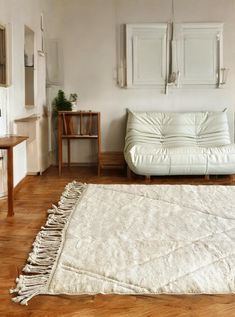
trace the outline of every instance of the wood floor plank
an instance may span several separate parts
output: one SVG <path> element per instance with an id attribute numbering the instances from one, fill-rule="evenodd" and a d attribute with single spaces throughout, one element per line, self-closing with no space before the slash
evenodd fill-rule
<path id="1" fill-rule="evenodd" d="M 235 317 L 235 295 L 213 296 L 206 295 L 184 296 L 170 296 L 164 295 L 152 297 L 148 296 L 121 296 L 117 295 L 77 296 L 37 296 L 30 301 L 28 306 L 22 306 L 11 301 L 9 289 L 15 285 L 14 281 L 24 265 L 35 237 L 40 228 L 45 222 L 47 215 L 46 210 L 50 208 L 52 203 L 57 203 L 65 185 L 74 179 L 80 182 L 110 184 L 118 183 L 128 184 L 132 183 L 145 184 L 145 177 L 136 177 L 130 181 L 121 171 L 104 171 L 101 177 L 96 176 L 96 168 L 86 168 L 72 167 L 68 169 L 64 168 L 60 178 L 56 167 L 52 167 L 41 176 L 28 176 L 17 191 L 15 197 L 15 215 L 12 219 L 6 217 L 7 209 L 6 200 L 0 200 L 0 317 L 7 317 L 117 317 Z M 213 177 L 208 180 L 196 175 L 195 177 L 154 177 L 149 184 L 184 184 L 235 185 L 235 178 L 227 176 Z"/>

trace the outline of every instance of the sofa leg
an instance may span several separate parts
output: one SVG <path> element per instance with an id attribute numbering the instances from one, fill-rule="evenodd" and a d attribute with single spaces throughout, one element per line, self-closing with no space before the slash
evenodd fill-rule
<path id="1" fill-rule="evenodd" d="M 205 175 L 205 180 L 210 180 L 210 175 Z"/>
<path id="2" fill-rule="evenodd" d="M 145 177 L 145 181 L 146 183 L 150 183 L 151 179 L 151 176 L 150 175 L 146 175 Z"/>

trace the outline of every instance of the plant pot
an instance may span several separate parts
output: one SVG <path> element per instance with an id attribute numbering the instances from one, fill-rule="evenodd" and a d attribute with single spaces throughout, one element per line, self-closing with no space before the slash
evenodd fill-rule
<path id="1" fill-rule="evenodd" d="M 77 102 L 75 101 L 70 103 L 72 103 L 72 111 L 77 111 Z"/>

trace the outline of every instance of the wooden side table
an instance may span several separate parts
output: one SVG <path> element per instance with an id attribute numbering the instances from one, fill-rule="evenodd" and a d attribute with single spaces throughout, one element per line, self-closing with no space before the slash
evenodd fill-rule
<path id="1" fill-rule="evenodd" d="M 7 216 L 13 216 L 14 214 L 14 189 L 13 168 L 13 147 L 17 145 L 26 140 L 27 140 L 27 137 L 23 137 L 14 135 L 8 135 L 10 136 L 6 136 L 0 137 L 0 149 L 7 150 L 7 173 L 8 193 L 8 212 Z"/>
<path id="2" fill-rule="evenodd" d="M 93 139 L 97 141 L 98 149 L 97 157 L 98 165 L 98 174 L 100 169 L 100 146 L 101 142 L 100 131 L 100 112 L 84 111 L 59 111 L 58 114 L 58 155 L 59 175 L 61 175 L 63 163 L 63 140 L 67 140 L 67 146 L 68 164 L 70 167 L 70 139 Z M 77 118 L 77 123 L 75 123 L 75 119 L 73 122 L 73 118 Z"/>
<path id="3" fill-rule="evenodd" d="M 125 170 L 126 168 L 126 164 L 123 152 L 113 151 L 108 151 L 106 152 L 101 152 L 100 159 L 100 170 L 103 169 L 121 169 Z M 99 173 L 100 175 L 100 172 Z"/>

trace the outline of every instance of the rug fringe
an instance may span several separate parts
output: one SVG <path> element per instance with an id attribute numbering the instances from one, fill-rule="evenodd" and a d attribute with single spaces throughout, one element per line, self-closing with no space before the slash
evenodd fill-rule
<path id="1" fill-rule="evenodd" d="M 48 217 L 45 226 L 41 227 L 41 231 L 37 235 L 33 245 L 33 249 L 28 258 L 27 263 L 23 269 L 23 271 L 28 275 L 20 275 L 16 280 L 16 288 L 10 290 L 10 293 L 17 293 L 16 297 L 12 298 L 13 301 L 27 306 L 29 300 L 33 297 L 39 294 L 45 294 L 47 291 L 48 282 L 53 267 L 57 259 L 58 254 L 63 238 L 63 230 L 78 200 L 86 186 L 86 184 L 78 183 L 75 181 L 67 184 L 59 202 L 58 206 L 52 205 L 52 208 L 48 210 Z"/>

